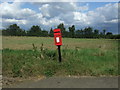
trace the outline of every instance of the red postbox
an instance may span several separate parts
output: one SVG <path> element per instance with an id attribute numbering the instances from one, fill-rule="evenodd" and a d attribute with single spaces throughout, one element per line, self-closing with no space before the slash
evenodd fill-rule
<path id="1" fill-rule="evenodd" d="M 62 39 L 61 30 L 59 29 L 54 29 L 54 37 L 55 45 L 60 46 L 62 45 Z"/>

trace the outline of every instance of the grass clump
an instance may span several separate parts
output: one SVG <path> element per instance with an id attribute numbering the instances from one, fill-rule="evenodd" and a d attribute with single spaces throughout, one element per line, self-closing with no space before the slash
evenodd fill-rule
<path id="1" fill-rule="evenodd" d="M 34 46 L 33 44 L 33 50 L 17 50 L 7 49 L 3 49 L 2 52 L 3 62 L 2 60 L 3 66 L 3 75 L 10 77 L 20 77 L 25 78 L 29 76 L 29 77 L 42 75 L 48 77 L 62 75 L 66 75 L 85 76 L 95 76 L 108 75 L 112 75 L 117 76 L 118 74 L 118 60 L 117 55 L 118 57 L 118 52 L 113 50 L 103 50 L 99 48 L 97 49 L 90 49 L 86 48 L 82 49 L 77 48 L 73 49 L 62 49 L 62 63 L 59 63 L 58 60 L 58 55 L 57 50 L 52 50 L 44 49 L 43 45 L 41 45 L 40 49 L 36 48 L 35 44 Z"/>

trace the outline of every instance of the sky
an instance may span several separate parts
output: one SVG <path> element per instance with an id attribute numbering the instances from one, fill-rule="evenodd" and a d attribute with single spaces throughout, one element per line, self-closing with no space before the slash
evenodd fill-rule
<path id="1" fill-rule="evenodd" d="M 76 26 L 76 30 L 78 29 L 82 29 L 89 26 L 95 28 L 93 29 L 98 29 L 102 30 L 106 28 L 107 32 L 111 32 L 115 34 L 119 33 L 118 32 L 118 3 L 116 2 L 16 2 L 12 1 L 14 2 L 1 2 L 0 4 L 1 16 L 0 18 L 2 25 L 0 25 L 0 29 L 5 28 L 12 24 L 18 24 L 21 28 L 25 30 L 29 30 L 31 26 L 35 25 L 39 25 L 42 29 L 47 30 L 49 31 L 51 27 L 54 28 L 61 23 L 65 23 L 64 24 L 67 29 L 69 26 L 75 25 Z"/>

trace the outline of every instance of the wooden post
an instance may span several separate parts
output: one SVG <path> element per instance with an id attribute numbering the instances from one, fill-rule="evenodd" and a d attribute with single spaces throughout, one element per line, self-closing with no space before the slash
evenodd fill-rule
<path id="1" fill-rule="evenodd" d="M 62 61 L 61 56 L 60 45 L 58 45 L 58 50 L 59 58 L 59 62 L 61 62 Z"/>

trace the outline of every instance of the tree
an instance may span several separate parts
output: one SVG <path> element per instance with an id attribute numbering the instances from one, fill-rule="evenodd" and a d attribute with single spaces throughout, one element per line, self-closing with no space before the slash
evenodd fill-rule
<path id="1" fill-rule="evenodd" d="M 120 34 L 116 35 L 114 35 L 114 39 L 120 39 Z"/>
<path id="2" fill-rule="evenodd" d="M 99 36 L 99 30 L 95 29 L 94 32 L 94 38 L 98 38 Z"/>
<path id="3" fill-rule="evenodd" d="M 13 24 L 9 26 L 6 30 L 2 30 L 2 34 L 4 35 L 11 36 L 22 36 L 26 34 L 26 32 L 20 28 L 17 24 Z"/>
<path id="4" fill-rule="evenodd" d="M 56 27 L 59 28 L 60 28 L 62 32 L 62 36 L 64 37 L 77 38 L 101 38 L 99 37 L 103 38 L 118 39 L 120 39 L 120 34 L 113 35 L 112 32 L 106 32 L 106 31 L 104 28 L 100 33 L 99 30 L 95 29 L 94 32 L 92 27 L 88 27 L 84 29 L 79 30 L 81 29 L 79 29 L 75 31 L 75 25 L 73 25 L 68 28 L 69 30 L 70 31 L 66 31 L 66 30 L 63 23 L 60 24 Z M 48 31 L 44 30 L 41 30 L 41 27 L 37 25 L 33 25 L 30 29 L 31 30 L 26 31 L 22 29 L 16 24 L 14 24 L 10 25 L 7 29 L 3 29 L 2 31 L 2 35 L 11 36 L 45 36 L 43 37 L 48 36 L 52 37 L 54 36 L 53 29 L 51 28 L 49 33 L 48 35 Z"/>
<path id="5" fill-rule="evenodd" d="M 8 34 L 12 36 L 17 36 L 17 32 L 19 28 L 20 27 L 16 25 L 18 24 L 12 24 L 14 25 L 10 25 L 7 29 Z"/>
<path id="6" fill-rule="evenodd" d="M 112 35 L 112 32 L 107 32 L 106 36 L 107 35 Z"/>
<path id="7" fill-rule="evenodd" d="M 54 33 L 53 34 L 53 29 L 51 27 L 49 34 L 50 38 L 51 37 L 55 36 L 53 35 Z"/>
<path id="8" fill-rule="evenodd" d="M 34 24 L 28 32 L 28 35 L 31 36 L 42 36 L 41 29 L 38 25 L 35 26 Z"/>
<path id="9" fill-rule="evenodd" d="M 106 31 L 107 30 L 103 29 L 103 35 L 106 35 Z"/>
<path id="10" fill-rule="evenodd" d="M 41 36 L 46 37 L 48 36 L 48 31 L 44 30 L 40 33 L 42 33 Z"/>
<path id="11" fill-rule="evenodd" d="M 99 37 L 101 38 L 105 38 L 105 36 L 103 32 L 104 31 L 100 32 Z"/>
<path id="12" fill-rule="evenodd" d="M 16 25 L 18 24 L 12 24 L 14 25 L 10 25 L 7 29 L 7 30 L 9 34 L 9 35 L 13 36 L 17 36 L 17 32 L 19 28 L 20 27 Z"/>
<path id="13" fill-rule="evenodd" d="M 3 29 L 2 31 L 2 35 L 7 36 L 9 36 L 10 35 L 6 29 Z"/>
<path id="14" fill-rule="evenodd" d="M 93 31 L 92 27 L 89 27 L 84 29 L 84 34 L 85 38 L 92 38 L 93 36 L 93 32 L 91 31 Z"/>
<path id="15" fill-rule="evenodd" d="M 76 30 L 75 33 L 75 37 L 78 38 L 83 38 L 83 30 L 82 29 L 80 30 Z"/>
<path id="16" fill-rule="evenodd" d="M 111 38 L 112 40 L 113 36 L 112 32 L 107 32 L 106 35 L 107 38 Z"/>
<path id="17" fill-rule="evenodd" d="M 75 26 L 73 24 L 72 27 L 69 27 L 69 37 L 74 38 L 75 36 Z"/>
<path id="18" fill-rule="evenodd" d="M 95 29 L 94 31 L 94 35 L 99 35 L 99 30 Z"/>
<path id="19" fill-rule="evenodd" d="M 62 37 L 67 37 L 67 33 L 68 34 L 65 28 L 63 23 L 60 24 L 56 27 L 60 29 L 61 29 L 62 35 Z"/>
<path id="20" fill-rule="evenodd" d="M 106 36 L 106 31 L 107 30 L 103 29 L 103 35 L 105 39 L 106 37 L 105 34 Z"/>
<path id="21" fill-rule="evenodd" d="M 75 32 L 75 36 L 76 38 L 80 38 L 81 30 L 76 30 Z"/>

